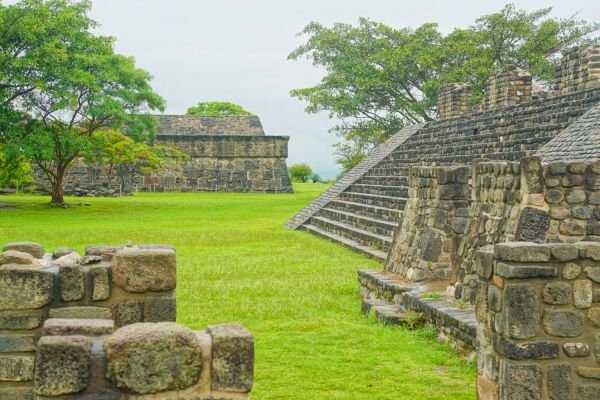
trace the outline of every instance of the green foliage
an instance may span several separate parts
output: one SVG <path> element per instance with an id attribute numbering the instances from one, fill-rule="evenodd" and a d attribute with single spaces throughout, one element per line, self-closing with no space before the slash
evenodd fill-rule
<path id="1" fill-rule="evenodd" d="M 437 300 L 441 300 L 445 298 L 445 297 L 442 293 L 434 291 L 429 291 L 431 292 L 425 292 L 419 295 L 422 298 Z"/>
<path id="2" fill-rule="evenodd" d="M 135 67 L 133 58 L 115 54 L 113 46 L 114 38 L 94 35 L 93 30 L 98 24 L 88 17 L 92 1 L 46 0 L 22 0 L 12 5 L 0 5 L 0 18 L 2 29 L 0 36 L 0 111 L 19 115 L 20 122 L 9 127 L 0 138 L 3 143 L 18 144 L 24 152 L 45 174 L 52 186 L 52 203 L 63 203 L 63 180 L 66 172 L 77 158 L 84 156 L 93 149 L 92 134 L 101 129 L 123 129 L 128 136 L 137 141 L 151 140 L 157 124 L 153 116 L 142 114 L 146 110 L 163 109 L 163 99 L 151 90 L 149 73 Z"/>
<path id="3" fill-rule="evenodd" d="M 315 21 L 310 23 L 299 34 L 307 37 L 306 42 L 289 54 L 288 59 L 308 58 L 316 66 L 324 69 L 327 73 L 316 86 L 292 90 L 291 95 L 307 103 L 306 111 L 310 113 L 326 112 L 341 122 L 331 130 L 343 140 L 335 147 L 339 162 L 346 171 L 358 163 L 365 154 L 407 125 L 429 120 L 434 117 L 438 91 L 441 86 L 454 82 L 464 82 L 473 85 L 475 100 L 481 100 L 485 82 L 495 70 L 507 64 L 514 64 L 529 70 L 537 80 L 547 81 L 552 78 L 553 70 L 552 62 L 562 50 L 590 38 L 590 34 L 598 31 L 600 24 L 586 22 L 575 17 L 564 19 L 550 18 L 551 8 L 532 11 L 517 10 L 511 3 L 498 12 L 478 18 L 473 25 L 465 29 L 456 29 L 447 35 L 440 33 L 437 24 L 427 23 L 415 29 L 407 28 L 396 29 L 362 17 L 356 25 L 337 23 L 329 28 Z"/>
<path id="4" fill-rule="evenodd" d="M 25 184 L 33 181 L 30 162 L 17 148 L 6 146 L 0 146 L 0 189 L 5 186 L 9 185 L 13 187 L 18 191 Z"/>
<path id="5" fill-rule="evenodd" d="M 310 177 L 310 181 L 314 183 L 321 183 L 322 181 L 322 179 L 318 173 L 313 173 Z"/>
<path id="6" fill-rule="evenodd" d="M 304 163 L 297 163 L 299 164 L 294 164 L 287 168 L 293 182 L 307 182 L 313 173 L 312 168 L 308 164 Z"/>
<path id="7" fill-rule="evenodd" d="M 374 269 L 382 267 L 377 262 L 338 245 L 306 233 L 285 228 L 282 223 L 321 193 L 326 185 L 294 184 L 295 193 L 288 195 L 260 195 L 244 193 L 140 193 L 135 196 L 116 198 L 85 198 L 90 207 L 71 207 L 68 212 L 44 207 L 44 199 L 36 196 L 6 196 L 2 199 L 18 206 L 0 211 L 0 243 L 27 239 L 40 242 L 49 250 L 67 246 L 83 252 L 85 246 L 104 243 L 167 243 L 177 248 L 177 321 L 199 331 L 213 324 L 239 322 L 252 332 L 256 340 L 255 384 L 252 393 L 254 399 L 316 400 L 389 400 L 412 399 L 441 400 L 475 400 L 475 369 L 455 354 L 447 344 L 435 343 L 435 330 L 412 330 L 372 323 L 361 314 L 356 277 L 357 266 Z M 75 198 L 67 198 L 69 202 L 82 201 Z"/>
<path id="8" fill-rule="evenodd" d="M 245 110 L 242 106 L 228 102 L 212 101 L 214 102 L 200 102 L 195 106 L 188 108 L 186 113 L 187 115 L 202 116 L 231 116 L 242 115 L 251 116 L 255 115 Z"/>

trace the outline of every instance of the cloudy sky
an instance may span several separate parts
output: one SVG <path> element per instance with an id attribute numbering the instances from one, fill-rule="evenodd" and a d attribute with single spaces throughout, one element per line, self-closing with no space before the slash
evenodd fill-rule
<path id="1" fill-rule="evenodd" d="M 92 17 L 101 23 L 99 33 L 117 37 L 117 52 L 135 56 L 138 65 L 154 75 L 154 89 L 167 100 L 167 113 L 179 114 L 198 101 L 224 100 L 240 104 L 260 117 L 267 134 L 290 135 L 288 163 L 307 162 L 324 177 L 334 177 L 338 171 L 331 148 L 337 137 L 327 132 L 334 123 L 325 115 L 309 115 L 304 112 L 304 104 L 288 95 L 291 89 L 310 86 L 319 81 L 322 73 L 306 61 L 287 61 L 287 55 L 304 40 L 296 35 L 311 19 L 328 25 L 337 22 L 355 23 L 360 15 L 396 27 L 416 27 L 426 22 L 438 22 L 442 31 L 447 32 L 456 27 L 470 25 L 476 17 L 496 11 L 504 5 L 505 1 L 457 0 L 450 1 L 420 0 L 138 0 L 94 0 Z M 553 16 L 567 17 L 578 11 L 585 20 L 600 21 L 600 0 L 532 0 L 515 2 L 517 7 L 531 10 L 553 5 Z"/>

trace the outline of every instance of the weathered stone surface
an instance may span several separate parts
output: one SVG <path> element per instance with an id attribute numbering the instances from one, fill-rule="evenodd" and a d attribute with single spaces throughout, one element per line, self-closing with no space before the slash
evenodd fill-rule
<path id="1" fill-rule="evenodd" d="M 34 329 L 40 326 L 42 322 L 42 316 L 40 312 L 26 312 L 20 313 L 0 314 L 0 329 L 13 330 L 27 330 Z"/>
<path id="2" fill-rule="evenodd" d="M 576 400 L 595 400 L 600 399 L 600 384 L 585 384 L 587 385 L 582 385 L 577 388 L 577 395 Z"/>
<path id="3" fill-rule="evenodd" d="M 591 307 L 592 301 L 593 299 L 592 282 L 588 280 L 575 280 L 573 287 L 574 303 L 576 308 L 587 308 Z"/>
<path id="4" fill-rule="evenodd" d="M 506 286 L 504 296 L 505 302 L 504 307 L 504 311 L 506 318 L 508 333 L 511 338 L 518 339 L 528 339 L 536 336 L 540 328 L 540 312 L 537 297 L 532 287 L 528 284 L 511 284 Z"/>
<path id="5" fill-rule="evenodd" d="M 143 314 L 145 322 L 176 322 L 176 300 L 174 296 L 161 296 L 159 297 L 148 297 L 144 299 L 144 307 Z"/>
<path id="6" fill-rule="evenodd" d="M 543 193 L 544 187 L 544 183 L 543 170 L 540 159 L 533 157 L 529 157 L 522 160 L 520 164 L 521 172 L 521 187 L 524 192 L 529 193 Z"/>
<path id="7" fill-rule="evenodd" d="M 546 235 L 550 222 L 550 216 L 547 212 L 533 208 L 527 207 L 522 210 L 517 227 L 515 238 L 519 241 L 525 241 L 539 243 L 544 243 Z"/>
<path id="8" fill-rule="evenodd" d="M 59 278 L 61 293 L 61 298 L 65 301 L 73 301 L 82 299 L 85 291 L 83 271 L 79 265 L 64 265 L 59 267 Z M 70 254 L 76 254 L 75 252 Z"/>
<path id="9" fill-rule="evenodd" d="M 14 250 L 22 252 L 27 253 L 38 259 L 43 258 L 44 253 L 44 249 L 40 244 L 33 242 L 14 242 L 6 244 L 3 248 L 3 251 Z"/>
<path id="10" fill-rule="evenodd" d="M 0 399 L 7 400 L 34 400 L 34 396 L 33 389 L 29 387 L 23 387 L 17 386 L 15 387 L 0 388 Z"/>
<path id="11" fill-rule="evenodd" d="M 570 304 L 571 300 L 571 287 L 568 283 L 562 282 L 552 282 L 544 285 L 542 292 L 543 297 L 543 301 L 548 304 L 563 305 Z"/>
<path id="12" fill-rule="evenodd" d="M 586 196 L 586 192 L 583 190 L 577 189 L 573 189 L 575 190 L 571 190 L 566 194 L 565 198 L 568 204 L 577 204 L 585 202 L 587 197 Z"/>
<path id="13" fill-rule="evenodd" d="M 600 327 L 600 307 L 592 307 L 588 312 L 588 318 L 596 327 Z"/>
<path id="14" fill-rule="evenodd" d="M 0 253 L 0 265 L 10 264 L 23 265 L 30 265 L 34 263 L 35 258 L 28 253 L 21 252 L 16 250 L 8 250 Z"/>
<path id="15" fill-rule="evenodd" d="M 577 337 L 583 333 L 584 323 L 584 317 L 582 313 L 578 311 L 562 310 L 555 310 L 549 309 L 544 312 L 543 321 L 544 330 L 551 335 L 561 337 Z"/>
<path id="16" fill-rule="evenodd" d="M 588 367 L 584 367 L 580 366 L 576 368 L 576 370 L 577 374 L 582 377 L 587 378 L 596 379 L 600 379 L 600 368 Z"/>
<path id="17" fill-rule="evenodd" d="M 80 255 L 76 252 L 72 252 L 70 253 L 65 255 L 59 258 L 54 260 L 52 263 L 53 265 L 61 267 L 62 266 L 73 266 L 78 265 L 81 259 Z"/>
<path id="18" fill-rule="evenodd" d="M 493 381 L 482 376 L 477 376 L 477 395 L 479 400 L 499 400 L 499 388 L 497 383 Z"/>
<path id="19" fill-rule="evenodd" d="M 88 384 L 91 359 L 91 343 L 89 339 L 82 336 L 47 336 L 40 339 L 37 352 L 34 385 L 35 394 L 46 396 L 54 396 L 77 393 L 85 389 Z"/>
<path id="20" fill-rule="evenodd" d="M 111 309 L 103 307 L 85 306 L 71 306 L 73 307 L 54 308 L 49 310 L 49 318 L 70 319 L 112 319 L 112 313 Z"/>
<path id="21" fill-rule="evenodd" d="M 500 399 L 505 400 L 542 400 L 543 389 L 542 385 L 543 373 L 542 368 L 538 365 L 513 364 L 506 362 L 501 362 L 500 385 Z"/>
<path id="22" fill-rule="evenodd" d="M 576 206 L 574 207 L 573 207 L 571 212 L 573 217 L 579 219 L 587 220 L 587 219 L 591 218 L 592 214 L 592 208 L 584 206 Z"/>
<path id="23" fill-rule="evenodd" d="M 551 255 L 550 246 L 543 244 L 538 244 L 518 242 L 507 242 L 496 244 L 494 247 L 496 259 L 505 261 L 526 262 L 545 262 L 550 261 Z"/>
<path id="24" fill-rule="evenodd" d="M 559 228 L 559 232 L 564 235 L 575 236 L 583 236 L 587 233 L 587 228 L 586 221 L 575 219 L 567 219 L 562 221 Z"/>
<path id="25" fill-rule="evenodd" d="M 95 266 L 90 268 L 90 272 L 92 279 L 92 301 L 100 301 L 108 299 L 110 296 L 110 280 L 109 267 L 99 266 Z"/>
<path id="26" fill-rule="evenodd" d="M 52 257 L 53 259 L 57 259 L 77 251 L 71 248 L 60 248 L 58 249 L 57 249 L 53 252 Z"/>
<path id="27" fill-rule="evenodd" d="M 573 263 L 567 263 L 563 268 L 563 278 L 565 279 L 572 280 L 576 278 L 580 275 L 582 269 L 580 265 Z M 600 276 L 600 269 L 599 271 L 599 278 Z"/>
<path id="28" fill-rule="evenodd" d="M 585 267 L 584 270 L 587 276 L 593 281 L 597 283 L 600 283 L 600 267 Z"/>
<path id="29" fill-rule="evenodd" d="M 114 321 L 106 319 L 64 319 L 50 318 L 45 321 L 43 328 L 43 335 L 54 336 L 70 336 L 74 335 L 95 336 L 104 335 L 112 333 L 114 329 Z"/>
<path id="30" fill-rule="evenodd" d="M 123 246 L 89 246 L 85 248 L 85 256 L 100 256 L 104 259 L 109 261 L 112 260 L 112 256 L 119 250 L 123 249 Z M 107 255 L 110 255 L 110 257 L 103 257 Z"/>
<path id="31" fill-rule="evenodd" d="M 443 242 L 441 237 L 435 230 L 431 229 L 426 229 L 421 236 L 421 257 L 423 260 L 430 261 L 434 262 L 438 260 L 442 251 L 443 246 Z"/>
<path id="32" fill-rule="evenodd" d="M 35 351 L 36 341 L 37 343 L 37 336 L 31 335 L 16 335 L 18 334 L 4 335 L 0 334 L 0 353 L 17 352 L 26 352 Z"/>
<path id="33" fill-rule="evenodd" d="M 491 246 L 480 250 L 477 252 L 475 257 L 476 267 L 477 274 L 481 277 L 485 279 L 489 279 L 492 275 L 493 271 L 493 267 L 494 257 L 493 249 Z"/>
<path id="34" fill-rule="evenodd" d="M 103 259 L 102 256 L 84 256 L 80 258 L 79 263 L 81 265 L 86 265 L 95 264 L 100 262 L 104 260 Z"/>
<path id="35" fill-rule="evenodd" d="M 563 343 L 563 349 L 566 355 L 570 357 L 585 357 L 590 355 L 591 351 L 589 345 L 582 343 Z"/>
<path id="36" fill-rule="evenodd" d="M 551 252 L 553 257 L 560 261 L 568 261 L 575 260 L 579 257 L 579 253 L 578 249 L 575 245 L 571 244 L 563 243 L 558 244 L 551 244 Z"/>
<path id="37" fill-rule="evenodd" d="M 0 355 L 0 381 L 12 381 L 21 382 L 33 380 L 34 365 L 35 357 L 32 355 Z"/>
<path id="38" fill-rule="evenodd" d="M 254 340 L 252 334 L 240 325 L 231 324 L 227 325 L 208 326 L 207 331 L 213 338 L 212 361 L 212 390 L 219 390 L 236 391 L 243 392 L 250 391 L 252 387 L 254 378 Z"/>
<path id="39" fill-rule="evenodd" d="M 581 257 L 586 258 L 590 258 L 596 261 L 600 261 L 600 243 L 594 242 L 579 242 L 575 244 L 579 250 Z"/>
<path id="40" fill-rule="evenodd" d="M 570 400 L 573 386 L 571 368 L 569 364 L 555 364 L 548 366 L 548 395 L 551 400 Z"/>
<path id="41" fill-rule="evenodd" d="M 553 204 L 557 204 L 564 200 L 564 195 L 562 191 L 557 189 L 551 189 L 546 192 L 545 198 L 548 203 Z"/>
<path id="42" fill-rule="evenodd" d="M 54 275 L 50 272 L 41 270 L 4 266 L 0 271 L 0 310 L 17 309 L 33 309 L 42 307 L 47 304 L 52 300 L 54 285 Z"/>
<path id="43" fill-rule="evenodd" d="M 520 264 L 509 264 L 501 262 L 497 262 L 495 268 L 495 273 L 499 276 L 511 279 L 522 279 L 545 278 L 551 278 L 559 276 L 557 267 L 551 266 L 546 264 L 542 265 L 526 264 L 518 265 Z"/>
<path id="44" fill-rule="evenodd" d="M 175 252 L 169 250 L 159 249 L 125 249 L 119 251 L 115 254 L 112 272 L 112 280 L 118 286 L 130 292 L 163 291 L 175 289 L 176 283 L 176 257 Z"/>
<path id="45" fill-rule="evenodd" d="M 490 310 L 496 312 L 500 312 L 502 309 L 502 294 L 501 290 L 494 285 L 489 285 L 488 289 L 487 296 L 488 305 Z"/>
<path id="46" fill-rule="evenodd" d="M 560 348 L 559 343 L 545 341 L 525 342 L 514 342 L 502 336 L 496 336 L 493 341 L 494 349 L 501 355 L 513 360 L 519 360 L 534 359 L 538 360 L 547 359 L 554 359 L 558 357 Z"/>
<path id="47" fill-rule="evenodd" d="M 143 321 L 143 303 L 136 301 L 126 301 L 118 304 L 116 308 L 115 315 L 115 320 L 116 324 L 120 327 L 131 324 L 137 323 Z"/>
<path id="48" fill-rule="evenodd" d="M 118 387 L 134 393 L 143 394 L 156 393 L 168 390 L 178 390 L 187 388 L 198 382 L 202 368 L 202 351 L 194 332 L 180 325 L 173 323 L 166 323 L 148 324 L 144 323 L 131 325 L 118 330 L 106 341 L 104 346 L 107 357 L 107 377 Z"/>

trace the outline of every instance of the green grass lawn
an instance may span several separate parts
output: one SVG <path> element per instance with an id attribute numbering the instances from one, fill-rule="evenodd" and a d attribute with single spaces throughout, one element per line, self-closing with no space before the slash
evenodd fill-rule
<path id="1" fill-rule="evenodd" d="M 134 197 L 67 199 L 70 203 L 90 203 L 66 209 L 54 209 L 46 207 L 49 198 L 33 196 L 2 196 L 0 202 L 15 204 L 16 208 L 0 208 L 0 243 L 23 240 L 40 242 L 49 250 L 59 247 L 73 247 L 81 251 L 88 244 L 124 244 L 129 240 L 139 243 L 162 243 L 176 246 L 178 255 L 178 321 L 194 329 L 202 329 L 210 324 L 240 322 L 254 333 L 256 341 L 255 385 L 252 399 L 369 399 L 475 399 L 475 368 L 455 356 L 447 345 L 436 343 L 432 330 L 412 331 L 379 325 L 360 314 L 360 301 L 356 272 L 358 268 L 379 268 L 379 264 L 347 249 L 304 232 L 289 230 L 283 226 L 284 222 L 325 189 L 325 185 L 299 184 L 294 195 L 225 194 L 217 193 L 138 194 Z"/>

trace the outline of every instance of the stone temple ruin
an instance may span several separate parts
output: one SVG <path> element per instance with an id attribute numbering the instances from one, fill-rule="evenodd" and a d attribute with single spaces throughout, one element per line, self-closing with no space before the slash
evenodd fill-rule
<path id="1" fill-rule="evenodd" d="M 286 164 L 289 136 L 266 136 L 259 118 L 255 116 L 202 117 L 182 115 L 156 115 L 159 124 L 154 144 L 173 147 L 189 156 L 189 160 L 168 163 L 163 170 L 147 176 L 140 173 L 139 169 L 119 168 L 113 171 L 109 180 L 108 168 L 86 164 L 80 160 L 68 173 L 65 180 L 65 193 L 76 195 L 116 195 L 120 192 L 145 191 L 173 192 L 208 191 L 272 193 L 292 193 L 293 191 Z M 34 176 L 36 183 L 39 187 L 48 189 L 49 185 L 42 171 L 36 170 Z"/>
<path id="2" fill-rule="evenodd" d="M 253 385 L 254 353 L 254 340 L 252 335 L 240 325 L 233 324 L 209 326 L 205 331 L 194 331 L 175 323 L 176 252 L 169 246 L 88 247 L 83 258 L 72 250 L 62 249 L 47 255 L 39 244 L 28 242 L 6 244 L 0 254 L 0 399 L 5 400 L 80 400 L 172 399 L 189 400 L 246 400 Z"/>
<path id="3" fill-rule="evenodd" d="M 362 270 L 358 272 L 364 311 L 387 323 L 405 323 L 410 313 L 417 313 L 465 351 L 476 351 L 478 364 L 477 398 L 488 400 L 557 399 L 600 400 L 600 177 L 600 44 L 566 51 L 557 69 L 554 90 L 540 91 L 526 71 L 510 66 L 495 74 L 486 85 L 485 99 L 475 111 L 471 107 L 471 90 L 468 85 L 452 84 L 439 92 L 438 120 L 405 128 L 373 151 L 371 155 L 287 223 L 291 229 L 303 229 L 372 256 L 385 264 L 384 270 Z M 446 291 L 442 299 L 426 295 L 432 291 Z"/>

